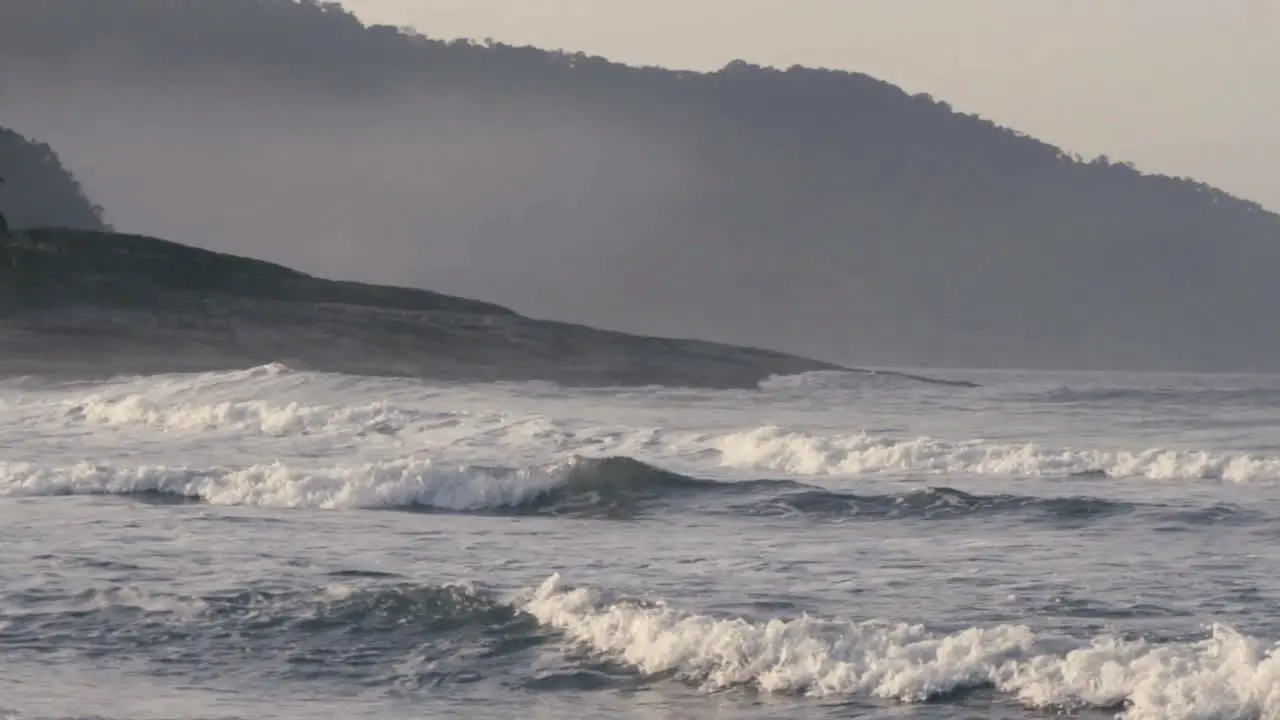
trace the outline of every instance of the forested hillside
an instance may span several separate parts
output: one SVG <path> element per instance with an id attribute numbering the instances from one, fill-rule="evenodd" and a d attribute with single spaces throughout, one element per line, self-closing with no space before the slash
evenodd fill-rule
<path id="1" fill-rule="evenodd" d="M 291 1 L 9 0 L 0 6 L 0 95 L 31 127 L 53 117 L 70 153 L 90 170 L 117 225 L 128 216 L 131 230 L 160 234 L 332 274 L 343 272 L 493 300 L 530 313 L 632 331 L 754 344 L 855 364 L 1175 369 L 1280 369 L 1280 338 L 1271 315 L 1280 304 L 1280 216 L 1192 179 L 1149 175 L 1117 159 L 1082 157 L 866 75 L 806 68 L 770 69 L 739 62 L 706 74 L 629 67 L 578 54 L 481 42 L 441 41 L 395 28 L 365 25 L 335 4 Z M 114 190 L 116 173 L 128 179 L 128 192 Z M 77 125 L 79 107 L 100 109 Z"/>
<path id="2" fill-rule="evenodd" d="M 0 177 L 5 181 L 0 186 L 0 211 L 6 218 L 11 229 L 42 225 L 54 225 L 82 229 L 104 229 L 102 209 L 92 204 L 76 179 L 63 165 L 54 150 L 46 144 L 32 141 L 9 129 L 0 126 Z"/>

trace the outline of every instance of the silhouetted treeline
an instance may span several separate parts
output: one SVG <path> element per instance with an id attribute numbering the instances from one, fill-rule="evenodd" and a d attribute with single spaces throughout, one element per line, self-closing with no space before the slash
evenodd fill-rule
<path id="1" fill-rule="evenodd" d="M 91 203 L 76 178 L 64 168 L 58 156 L 49 145 L 32 141 L 9 129 L 0 127 L 0 175 L 5 181 L 0 187 L 0 212 L 4 215 L 12 229 L 36 226 L 58 226 L 79 229 L 104 230 L 103 209 Z"/>
<path id="2" fill-rule="evenodd" d="M 43 77 L 175 87 L 243 85 L 330 98 L 335 108 L 377 103 L 388 97 L 467 98 L 476 119 L 509 118 L 512 126 L 549 108 L 674 149 L 685 168 L 680 192 L 650 218 L 628 217 L 606 231 L 579 213 L 529 213 L 526 221 L 499 226 L 476 219 L 474 284 L 446 288 L 560 317 L 641 332 L 698 336 L 783 349 L 847 363 L 1218 369 L 1280 369 L 1280 340 L 1272 310 L 1280 305 L 1280 216 L 1191 179 L 1150 175 L 1105 157 L 1086 159 L 866 75 L 795 67 L 780 71 L 739 62 L 708 74 L 622 66 L 597 57 L 488 43 L 444 42 L 386 26 L 367 27 L 336 4 L 293 0 L 8 0 L 0 5 L 0 65 Z M 528 285 L 488 279 L 486 267 L 519 248 Z M 593 184 L 609 207 L 627 208 L 623 166 Z M 540 256 L 526 246 L 554 237 Z M 582 248 L 596 253 L 595 265 L 584 265 Z M 548 286 L 570 300 L 546 300 Z M 427 269 L 422 282 L 440 282 Z M 424 226 L 424 238 L 443 231 Z"/>

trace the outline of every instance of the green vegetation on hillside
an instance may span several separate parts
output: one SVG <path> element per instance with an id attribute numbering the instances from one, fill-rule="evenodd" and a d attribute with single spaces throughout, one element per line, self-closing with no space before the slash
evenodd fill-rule
<path id="1" fill-rule="evenodd" d="M 190 87 L 213 77 L 353 105 L 393 97 L 466 98 L 477 119 L 508 118 L 512 128 L 548 109 L 678 150 L 690 182 L 659 214 L 609 230 L 557 216 L 550 226 L 560 237 L 581 235 L 581 245 L 609 246 L 608 283 L 580 284 L 589 274 L 567 257 L 545 256 L 538 280 L 565 292 L 608 285 L 612 297 L 629 300 L 627 321 L 643 332 L 710 337 L 865 363 L 1196 369 L 1275 369 L 1280 346 L 1271 310 L 1280 304 L 1280 215 L 1192 179 L 1153 175 L 1106 157 L 1087 159 L 863 74 L 804 68 L 772 69 L 737 61 L 712 74 L 629 67 L 585 55 L 484 42 L 440 41 L 388 26 L 366 26 L 338 5 L 310 0 L 227 0 L 177 3 L 160 0 L 13 0 L 0 5 L 0 63 L 41 77 Z M 539 238 L 539 227 L 513 227 L 504 235 L 477 233 L 477 243 L 512 246 Z M 628 207 L 627 185 L 602 178 L 595 185 L 609 207 Z M 576 320 L 610 323 L 610 305 L 585 301 Z"/>
<path id="2" fill-rule="evenodd" d="M 103 209 L 91 203 L 80 184 L 63 165 L 55 151 L 46 144 L 34 142 L 11 130 L 0 127 L 0 176 L 4 181 L 0 186 L 0 213 L 13 229 L 45 225 L 94 230 L 104 230 Z"/>

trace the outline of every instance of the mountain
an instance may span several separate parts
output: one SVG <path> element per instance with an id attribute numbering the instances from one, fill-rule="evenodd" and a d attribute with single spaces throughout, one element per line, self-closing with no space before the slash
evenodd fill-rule
<path id="1" fill-rule="evenodd" d="M 581 54 L 428 38 L 386 26 L 367 26 L 335 4 L 302 1 L 11 0 L 0 5 L 0 105 L 14 125 L 47 135 L 111 212 L 115 225 L 299 267 L 308 272 L 417 286 L 493 300 L 531 314 L 646 334 L 693 337 L 785 350 L 844 364 L 1176 370 L 1280 370 L 1280 341 L 1270 309 L 1280 304 L 1280 215 L 1194 180 L 1153 175 L 1108 157 L 1085 158 L 863 74 L 794 67 L 782 70 L 735 62 L 712 74 L 629 67 Z"/>
<path id="2" fill-rule="evenodd" d="M 0 177 L 5 180 L 0 186 L 0 212 L 13 227 L 53 224 L 66 227 L 94 230 L 106 230 L 102 208 L 91 203 L 77 180 L 63 165 L 59 157 L 49 145 L 32 141 L 8 128 L 0 127 Z"/>
<path id="3" fill-rule="evenodd" d="M 277 264 L 192 247 L 161 239 L 99 230 L 56 227 L 19 227 L 0 238 L 0 374 L 89 375 L 229 369 L 276 362 L 323 371 L 400 375 L 459 381 L 545 380 L 572 385 L 650 385 L 753 389 L 770 376 L 819 371 L 866 372 L 776 352 L 705 342 L 646 337 L 524 317 L 500 305 L 423 290 L 318 278 Z M 51 217 L 83 220 L 85 207 L 95 219 L 102 216 L 48 145 L 36 145 L 1 127 L 0 138 L 14 144 L 0 158 L 0 172 L 9 178 L 15 218 Z M 911 381 L 967 386 L 972 383 L 881 371 Z"/>
<path id="4" fill-rule="evenodd" d="M 365 374 L 389 374 L 464 381 L 537 380 L 593 385 L 664 385 L 753 388 L 771 375 L 847 369 L 783 354 L 711 343 L 634 336 L 568 324 L 529 319 L 501 306 L 426 291 L 320 279 L 281 266 L 141 236 L 55 228 L 19 230 L 4 244 L 0 269 L 0 373 L 87 374 L 215 370 L 278 362 L 309 369 Z"/>

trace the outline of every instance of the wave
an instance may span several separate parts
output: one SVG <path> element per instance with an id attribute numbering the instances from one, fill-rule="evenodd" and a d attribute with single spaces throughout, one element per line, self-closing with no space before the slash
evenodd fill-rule
<path id="1" fill-rule="evenodd" d="M 678 610 L 664 601 L 620 597 L 589 587 L 571 587 L 556 573 L 535 588 L 510 595 L 469 584 L 398 583 L 340 584 L 304 589 L 244 587 L 194 596 L 117 586 L 74 592 L 19 590 L 0 595 L 0 613 L 9 641 L 115 661 L 160 662 L 167 673 L 183 667 L 218 672 L 243 672 L 248 658 L 255 673 L 270 681 L 356 681 L 367 687 L 434 688 L 500 675 L 534 687 L 548 684 L 546 648 L 558 642 L 565 651 L 549 675 L 581 683 L 678 681 L 712 692 L 746 688 L 761 692 L 831 698 L 864 697 L 907 703 L 924 703 L 995 690 L 1029 708 L 1055 712 L 1102 709 L 1132 720 L 1253 719 L 1280 715 L 1280 647 L 1217 624 L 1202 639 L 1155 641 L 1106 634 L 1086 639 L 1007 624 L 937 632 L 915 624 L 880 620 L 858 621 L 807 616 L 762 618 L 717 617 Z M 534 676 L 520 669 L 539 665 Z"/>
<path id="2" fill-rule="evenodd" d="M 1237 483 L 1280 480 L 1280 456 L 1153 448 L 1133 450 L 1084 448 L 1047 448 L 1034 443 L 991 443 L 978 439 L 956 441 L 925 437 L 905 438 L 864 433 L 822 434 L 769 426 L 724 433 L 665 432 L 654 428 L 574 427 L 545 416 L 513 417 L 505 413 L 414 409 L 383 401 L 354 405 L 319 405 L 255 400 L 179 401 L 166 397 L 129 393 L 113 396 L 97 394 L 70 399 L 57 406 L 62 422 L 84 422 L 111 427 L 142 426 L 166 432 L 218 432 L 232 430 L 277 437 L 307 435 L 394 436 L 413 431 L 417 443 L 440 450 L 458 444 L 521 457 L 560 457 L 569 452 L 647 455 L 651 451 L 663 451 L 686 458 L 700 458 L 711 452 L 723 468 L 805 476 L 882 474 L 887 473 L 956 474 L 1043 477 L 1089 476 L 1118 478 L 1135 477 L 1163 480 L 1216 480 Z M 171 395 L 184 395 L 175 387 Z"/>
<path id="3" fill-rule="evenodd" d="M 283 508 L 349 509 L 406 509 L 468 512 L 501 511 L 519 513 L 618 515 L 633 511 L 647 501 L 674 500 L 682 493 L 718 488 L 751 487 L 750 483 L 719 483 L 678 475 L 626 457 L 596 458 L 575 457 L 560 463 L 526 468 L 439 467 L 427 459 L 406 459 L 355 466 L 296 470 L 280 463 L 239 468 L 197 468 L 158 466 L 118 466 L 86 463 L 54 468 L 0 462 L 0 497 L 88 495 L 157 496 L 200 501 L 217 505 L 244 505 Z"/>
<path id="4" fill-rule="evenodd" d="M 1119 403 L 1181 403 L 1200 407 L 1226 404 L 1273 408 L 1280 404 L 1280 388 L 1275 387 L 1274 383 L 1268 386 L 1246 387 L 1163 386 L 1157 387 L 1108 386 L 1084 387 L 1058 386 L 1047 390 L 1031 393 L 1027 399 L 1047 403 L 1068 404 Z"/>
<path id="5" fill-rule="evenodd" d="M 266 435 L 280 436 L 351 430 L 394 434 L 414 423 L 451 421 L 459 414 L 446 412 L 428 414 L 379 402 L 355 406 L 305 405 L 297 402 L 273 403 L 266 401 L 225 401 L 213 403 L 180 403 L 158 402 L 137 393 L 120 397 L 94 395 L 67 403 L 65 415 L 68 419 L 109 426 L 139 425 L 169 431 L 245 430 Z"/>
<path id="6" fill-rule="evenodd" d="M 410 621 L 422 632 L 454 628 L 467 624 L 489 625 L 496 620 L 510 620 L 515 611 L 472 584 L 425 585 L 409 583 L 362 586 L 335 584 L 311 590 L 242 589 L 197 596 L 151 592 L 135 586 L 111 586 L 66 593 L 37 590 L 13 591 L 0 597 L 0 615 L 11 623 L 27 620 L 43 621 L 76 621 L 94 613 L 105 613 L 126 621 L 144 615 L 186 622 L 214 620 L 245 620 L 265 629 L 292 622 L 310 631 L 334 629 L 394 630 Z M 383 579 L 385 574 L 352 571 L 335 573 L 336 580 Z"/>
<path id="7" fill-rule="evenodd" d="M 946 487 L 929 487 L 902 493 L 875 495 L 859 495 L 814 489 L 797 491 L 753 503 L 739 509 L 750 514 L 765 515 L 800 515 L 858 519 L 923 519 L 927 520 L 1010 514 L 1025 514 L 1037 519 L 1082 520 L 1129 513 L 1138 508 L 1137 504 L 1090 497 L 1038 497 L 1007 494 L 977 495 Z M 1229 513 L 1220 519 L 1235 519 L 1235 515 Z"/>
<path id="8" fill-rule="evenodd" d="M 199 595 L 152 592 L 135 587 L 116 586 L 65 593 L 26 590 L 0 595 L 0 621 L 7 642 L 36 649 L 87 655 L 99 663 L 106 656 L 114 662 L 159 663 L 162 675 L 181 667 L 196 672 L 243 673 L 248 663 L 255 675 L 271 682 L 354 682 L 368 686 L 386 685 L 432 687 L 453 682 L 471 682 L 481 674 L 502 672 L 499 659 L 543 640 L 546 634 L 529 614 L 471 583 L 429 584 L 408 583 L 363 585 L 345 583 L 301 590 L 251 587 Z"/>
<path id="9" fill-rule="evenodd" d="M 30 464 L 0 464 L 0 494 L 13 496 L 106 495 L 159 495 L 193 499 L 217 505 L 245 505 L 284 508 L 315 508 L 320 509 L 422 507 L 459 511 L 474 511 L 520 506 L 563 484 L 563 474 L 555 468 L 495 469 L 464 467 L 438 467 L 427 459 L 405 459 L 357 466 L 297 469 L 278 463 L 237 468 L 197 468 L 170 466 L 121 466 L 85 463 L 52 469 Z"/>
<path id="10" fill-rule="evenodd" d="M 198 502 L 216 505 L 323 509 L 374 509 L 514 515 L 539 515 L 628 520 L 646 512 L 689 511 L 757 517 L 804 517 L 820 520 L 861 521 L 892 520 L 938 520 L 1017 515 L 1029 521 L 1092 521 L 1143 510 L 1178 525 L 1254 522 L 1259 518 L 1234 506 L 1218 504 L 1210 508 L 1178 508 L 1082 496 L 1043 497 L 1011 494 L 978 495 L 946 487 L 928 487 L 888 494 L 863 494 L 826 489 L 785 479 L 723 481 L 695 478 L 652 466 L 629 457 L 573 458 L 560 463 L 524 468 L 439 467 L 424 459 L 408 459 L 351 467 L 293 469 L 281 464 L 234 469 L 95 465 L 85 464 L 56 468 L 0 463 L 0 497 L 34 496 L 115 495 L 162 503 Z"/>
<path id="11" fill-rule="evenodd" d="M 797 391 L 852 389 L 866 387 L 871 383 L 878 381 L 890 387 L 898 387 L 907 384 L 920 384 L 961 388 L 976 388 L 981 387 L 978 383 L 970 381 L 942 378 L 892 370 L 864 369 L 848 369 L 844 370 L 821 370 L 789 375 L 773 375 L 760 382 L 759 389 L 767 391 Z M 902 383 L 903 379 L 909 383 Z"/>
<path id="12" fill-rule="evenodd" d="M 357 629 L 366 634 L 377 632 L 403 633 L 404 625 L 412 624 L 415 632 L 420 634 L 454 630 L 467 626 L 487 628 L 517 620 L 516 610 L 470 583 L 435 585 L 429 584 L 400 583 L 391 585 L 355 586 L 339 584 L 326 587 L 321 592 L 309 591 L 274 592 L 252 590 L 220 595 L 212 595 L 199 599 L 208 614 L 216 617 L 251 619 L 267 614 L 297 624 L 298 629 L 311 633 L 330 630 L 343 631 Z"/>
<path id="13" fill-rule="evenodd" d="M 1247 719 L 1280 716 L 1280 649 L 1219 624 L 1200 642 L 1159 644 L 1107 635 L 1084 641 L 1066 636 L 1040 634 L 1023 625 L 973 627 L 950 634 L 933 633 L 918 625 L 883 622 L 831 621 L 808 617 L 757 622 L 684 613 L 660 603 L 615 600 L 592 588 L 569 588 L 557 573 L 524 599 L 523 609 L 576 644 L 606 659 L 622 662 L 647 676 L 672 677 L 712 691 L 749 687 L 765 692 L 825 696 L 865 696 L 916 704 L 981 689 L 995 689 L 1032 708 L 1069 711 L 1090 708 L 1118 710 L 1129 720 L 1198 718 Z"/>
<path id="14" fill-rule="evenodd" d="M 1100 475 L 1117 478 L 1132 477 L 1167 480 L 1219 480 L 1237 483 L 1280 479 L 1280 457 L 1153 448 L 1139 451 L 1087 449 L 1047 449 L 1035 444 L 992 444 L 980 440 L 948 441 L 929 438 L 902 439 L 861 433 L 850 435 L 819 435 L 770 426 L 710 438 L 709 443 L 719 452 L 722 465 L 733 468 L 782 472 L 794 475 L 854 475 L 891 472 L 1058 477 Z"/>

